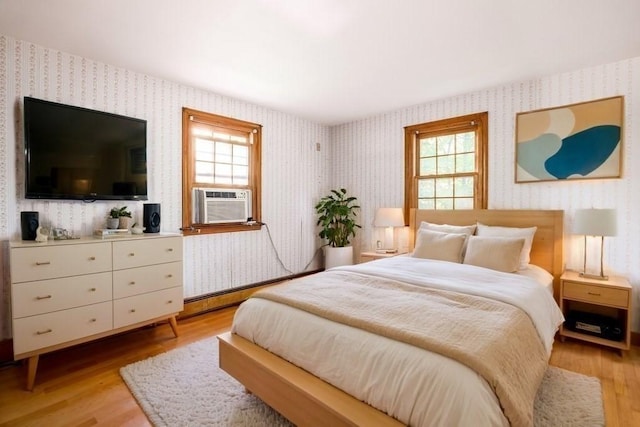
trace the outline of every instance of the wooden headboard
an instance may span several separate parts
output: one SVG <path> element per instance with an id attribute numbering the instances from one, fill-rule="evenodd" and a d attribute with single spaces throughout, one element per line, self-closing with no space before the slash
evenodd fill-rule
<path id="1" fill-rule="evenodd" d="M 421 221 L 425 221 L 438 224 L 469 225 L 479 222 L 488 225 L 512 227 L 529 227 L 536 226 L 537 230 L 535 234 L 530 255 L 531 263 L 543 268 L 554 276 L 554 296 L 558 297 L 559 289 L 559 280 L 564 268 L 563 245 L 563 210 L 496 210 L 490 209 L 468 210 L 420 210 L 412 209 L 410 213 L 410 225 L 411 229 L 409 247 L 413 248 L 416 233 Z"/>

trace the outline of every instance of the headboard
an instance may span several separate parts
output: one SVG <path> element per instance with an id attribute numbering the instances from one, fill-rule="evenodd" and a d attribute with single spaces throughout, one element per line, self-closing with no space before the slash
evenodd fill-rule
<path id="1" fill-rule="evenodd" d="M 543 268 L 554 276 L 554 296 L 558 297 L 559 289 L 559 280 L 564 268 L 563 245 L 563 218 L 564 212 L 560 210 L 500 210 L 488 209 L 466 210 L 421 210 L 411 209 L 410 214 L 410 224 L 411 230 L 408 247 L 413 248 L 416 233 L 422 221 L 440 224 L 463 225 L 470 225 L 478 222 L 488 225 L 512 227 L 529 227 L 536 226 L 537 230 L 535 234 L 530 255 L 531 263 Z"/>

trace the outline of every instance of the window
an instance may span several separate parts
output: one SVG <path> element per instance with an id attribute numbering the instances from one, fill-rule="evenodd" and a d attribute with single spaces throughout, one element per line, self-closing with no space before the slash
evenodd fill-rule
<path id="1" fill-rule="evenodd" d="M 237 223 L 226 223 L 204 224 L 198 221 L 196 213 L 197 209 L 195 202 L 194 190 L 211 188 L 230 190 L 251 190 L 251 215 L 255 221 L 259 221 L 260 215 L 261 185 L 260 179 L 261 173 L 261 125 L 189 109 L 183 107 L 183 231 L 185 235 L 201 233 L 210 233 L 252 230 L 261 227 L 257 225 L 249 226 Z"/>
<path id="2" fill-rule="evenodd" d="M 405 210 L 407 217 L 410 208 L 427 209 L 475 209 L 486 208 L 487 204 L 486 188 L 487 172 L 487 124 L 488 112 L 405 127 Z"/>

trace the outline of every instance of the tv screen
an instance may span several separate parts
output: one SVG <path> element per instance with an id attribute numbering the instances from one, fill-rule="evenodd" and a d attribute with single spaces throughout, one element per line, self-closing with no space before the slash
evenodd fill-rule
<path id="1" fill-rule="evenodd" d="M 24 97 L 24 114 L 26 169 L 26 199 L 69 199 L 90 201 L 99 200 L 147 200 L 146 135 L 146 121 L 139 119 L 27 97 Z"/>

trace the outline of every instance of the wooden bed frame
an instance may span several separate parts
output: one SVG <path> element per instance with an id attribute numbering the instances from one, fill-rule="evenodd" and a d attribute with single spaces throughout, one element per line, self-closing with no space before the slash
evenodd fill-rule
<path id="1" fill-rule="evenodd" d="M 242 383 L 247 389 L 296 425 L 301 426 L 361 426 L 365 425 L 388 426 L 401 426 L 400 422 L 393 418 L 321 380 L 315 376 L 241 337 L 230 332 L 219 336 L 219 347 L 220 367 Z M 548 270 L 554 277 L 554 288 L 556 295 L 563 266 L 563 211 L 553 210 L 482 210 L 448 211 L 411 211 L 410 216 L 412 229 L 410 247 L 413 247 L 413 237 L 421 221 L 444 224 L 467 225 L 479 222 L 488 225 L 499 225 L 513 227 L 538 227 L 533 243 L 530 262 Z"/>

